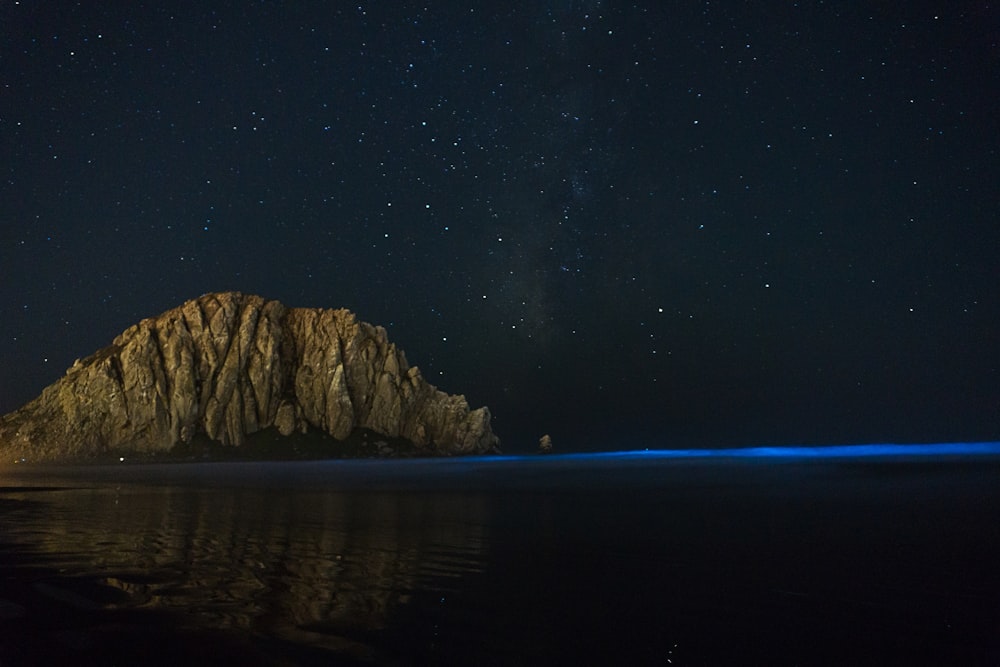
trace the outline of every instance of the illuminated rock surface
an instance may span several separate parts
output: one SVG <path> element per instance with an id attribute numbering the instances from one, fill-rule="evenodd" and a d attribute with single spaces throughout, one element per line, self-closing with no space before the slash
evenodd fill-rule
<path id="1" fill-rule="evenodd" d="M 44 389 L 40 396 L 0 420 L 0 448 L 5 460 L 52 461 L 104 458 L 113 455 L 157 456 L 204 438 L 235 448 L 246 444 L 248 435 L 270 428 L 284 436 L 317 431 L 342 441 L 361 431 L 408 442 L 414 453 L 425 455 L 475 454 L 497 451 L 499 441 L 491 430 L 489 408 L 470 409 L 464 397 L 445 394 L 425 381 L 417 367 L 409 365 L 402 351 L 388 341 L 384 328 L 358 321 L 347 309 L 292 308 L 258 296 L 230 292 L 203 295 L 161 315 L 141 321 L 115 338 L 111 345 L 74 364 L 61 379 Z"/>

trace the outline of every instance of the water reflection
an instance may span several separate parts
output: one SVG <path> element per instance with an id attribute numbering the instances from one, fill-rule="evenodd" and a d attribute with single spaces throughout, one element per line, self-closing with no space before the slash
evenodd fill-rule
<path id="1" fill-rule="evenodd" d="M 999 461 L 933 460 L 681 461 L 632 456 L 619 457 L 326 463 L 133 466 L 0 475 L 0 664 L 203 664 L 208 646 L 215 664 L 631 664 L 998 664 L 1000 531 Z M 7 657 L 24 647 L 21 663 Z"/>
<path id="2" fill-rule="evenodd" d="M 470 494 L 303 491 L 227 488 L 147 487 L 126 485 L 117 487 L 4 493 L 5 498 L 43 503 L 28 512 L 5 512 L 5 540 L 18 542 L 45 561 L 45 566 L 66 575 L 92 578 L 125 594 L 99 603 L 102 607 L 167 610 L 184 614 L 194 626 L 253 633 L 343 651 L 390 624 L 393 612 L 419 594 L 445 595 L 457 589 L 463 576 L 483 571 L 487 544 L 485 499 Z M 58 583 L 40 592 L 58 598 Z M 77 604 L 87 596 L 74 591 Z"/>

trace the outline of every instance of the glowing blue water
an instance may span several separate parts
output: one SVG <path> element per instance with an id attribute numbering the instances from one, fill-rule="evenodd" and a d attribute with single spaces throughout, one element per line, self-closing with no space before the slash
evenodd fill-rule
<path id="1" fill-rule="evenodd" d="M 22 664 L 131 664 L 148 659 L 148 645 L 162 646 L 171 664 L 197 661 L 168 652 L 190 646 L 192 656 L 210 649 L 217 662 L 285 664 L 312 657 L 314 662 L 398 664 L 998 664 L 1000 561 L 1000 442 L 644 450 L 607 453 L 414 459 L 199 463 L 68 467 L 22 466 L 0 471 L 0 596 L 28 612 L 0 629 L 0 664 L 13 645 Z M 94 613 L 43 613 L 70 598 L 103 607 Z M 38 640 L 72 635 L 72 644 Z"/>
<path id="2" fill-rule="evenodd" d="M 655 459 L 676 459 L 687 458 L 710 459 L 725 459 L 729 458 L 746 459 L 778 458 L 785 459 L 828 459 L 870 457 L 884 457 L 888 458 L 942 456 L 1000 456 L 1000 442 L 978 442 L 972 443 L 893 444 L 838 445 L 832 446 L 776 446 L 720 449 L 650 449 L 610 452 L 567 454 L 553 455 L 552 459 L 565 460 L 610 459 L 617 460 L 642 458 Z M 475 457 L 484 461 L 508 461 L 522 459 L 538 460 L 536 456 Z"/>

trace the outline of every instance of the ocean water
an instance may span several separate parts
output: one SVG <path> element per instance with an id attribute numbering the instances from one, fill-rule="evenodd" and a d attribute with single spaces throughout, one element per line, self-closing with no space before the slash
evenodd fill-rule
<path id="1" fill-rule="evenodd" d="M 15 466 L 0 472 L 0 664 L 170 664 L 321 665 L 336 664 L 415 665 L 760 665 L 871 664 L 1000 665 L 1000 452 L 994 444 L 968 448 L 733 450 L 725 452 L 633 452 L 620 454 L 387 461 L 352 461 L 45 468 Z"/>

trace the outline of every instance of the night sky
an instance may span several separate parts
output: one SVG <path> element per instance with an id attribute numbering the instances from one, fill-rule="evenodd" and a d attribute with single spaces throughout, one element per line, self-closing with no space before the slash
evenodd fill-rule
<path id="1" fill-rule="evenodd" d="M 990 2 L 602 2 L 595 0 L 514 3 L 174 2 L 22 2 L 0 4 L 0 413 L 15 409 L 128 326 L 209 291 L 238 290 L 280 300 L 289 306 L 344 307 L 383 327 L 432 383 L 494 412 L 494 426 L 508 451 L 529 450 L 548 432 L 559 450 L 1000 439 L 1000 154 L 1000 6 Z"/>

